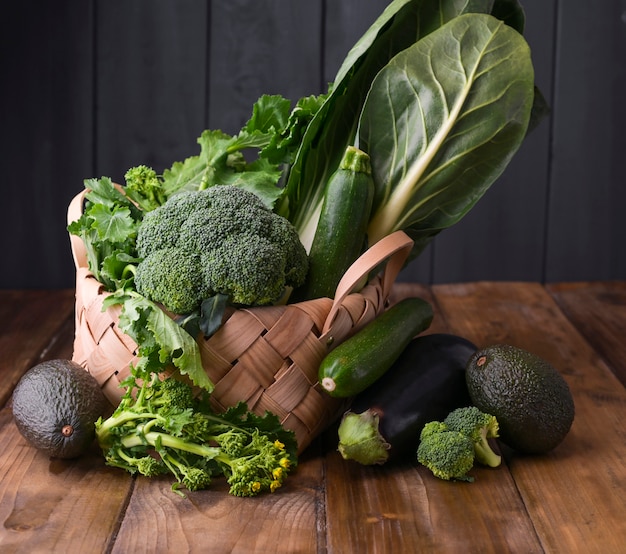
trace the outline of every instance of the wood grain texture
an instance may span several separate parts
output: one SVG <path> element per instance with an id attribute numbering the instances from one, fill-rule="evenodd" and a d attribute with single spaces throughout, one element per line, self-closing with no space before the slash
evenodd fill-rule
<path id="1" fill-rule="evenodd" d="M 524 506 L 506 469 L 490 470 L 481 468 L 471 471 L 476 478 L 475 483 L 456 483 L 440 481 L 424 468 L 405 465 L 399 466 L 365 467 L 343 461 L 336 452 L 327 458 L 327 507 L 329 552 L 343 552 L 347 544 L 356 552 L 469 552 L 473 553 L 538 552 L 542 551 Z"/>
<path id="2" fill-rule="evenodd" d="M 579 331 L 602 358 L 607 362 L 622 384 L 626 387 L 626 282 L 617 282 L 607 283 L 594 282 L 590 283 L 563 283 L 548 285 L 547 289 L 569 320 L 573 322 Z"/>
<path id="3" fill-rule="evenodd" d="M 31 367 L 52 355 L 58 354 L 62 357 L 71 352 L 71 339 L 73 335 L 73 318 L 74 292 L 70 290 L 56 291 L 52 293 L 48 291 L 17 291 L 3 290 L 0 294 L 0 329 L 0 376 L 0 407 L 5 405 L 13 389 L 23 374 Z M 59 345 L 55 344 L 58 337 L 63 340 L 63 350 L 58 351 Z M 68 335 L 68 323 L 71 323 L 72 335 Z M 66 349 L 70 346 L 69 353 Z"/>
<path id="4" fill-rule="evenodd" d="M 234 497 L 228 494 L 228 486 L 223 479 L 217 480 L 209 490 L 187 493 L 187 499 L 172 493 L 168 477 L 160 478 L 155 481 L 142 478 L 138 479 L 114 548 L 113 553 L 140 552 L 167 552 L 173 545 L 185 552 L 234 552 L 246 554 L 251 552 L 285 554 L 318 552 L 317 521 L 323 500 L 320 485 L 323 481 L 321 458 L 304 458 L 297 470 L 297 478 L 291 478 L 280 492 L 251 499 Z M 160 533 L 144 533 L 146 527 L 164 530 Z"/>
<path id="5" fill-rule="evenodd" d="M 13 422 L 10 408 L 4 408 L 0 413 L 0 440 L 3 445 L 0 455 L 0 473 L 3 477 L 0 489 L 0 521 L 4 522 L 0 530 L 0 551 L 42 554 L 53 552 L 104 552 L 116 527 L 130 489 L 131 479 L 129 475 L 121 473 L 105 466 L 101 454 L 95 450 L 77 460 L 65 461 L 51 459 L 28 445 L 18 432 Z"/>

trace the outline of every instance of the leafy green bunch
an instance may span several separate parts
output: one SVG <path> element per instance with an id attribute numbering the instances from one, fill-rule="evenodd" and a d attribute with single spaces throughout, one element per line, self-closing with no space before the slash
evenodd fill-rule
<path id="1" fill-rule="evenodd" d="M 220 415 L 211 409 L 206 393 L 195 396 L 191 385 L 175 377 L 163 378 L 155 374 L 140 382 L 134 375 L 123 383 L 128 388 L 118 407 L 111 416 L 96 423 L 96 436 L 108 465 L 124 469 L 132 474 L 139 474 L 149 477 L 167 474 L 174 475 L 173 491 L 182 488 L 192 491 L 208 488 L 215 477 L 225 476 L 230 487 L 229 493 L 236 496 L 255 496 L 264 492 L 274 492 L 283 484 L 287 476 L 297 465 L 297 444 L 293 432 L 284 429 L 275 415 L 268 412 L 262 416 L 251 413 L 243 401 Z"/>

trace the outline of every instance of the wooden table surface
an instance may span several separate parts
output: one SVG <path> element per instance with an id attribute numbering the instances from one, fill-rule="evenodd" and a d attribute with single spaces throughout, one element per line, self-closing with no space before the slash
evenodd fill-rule
<path id="1" fill-rule="evenodd" d="M 572 389 L 577 418 L 564 442 L 546 456 L 521 456 L 501 446 L 504 462 L 500 469 L 474 468 L 474 483 L 441 482 L 416 463 L 392 466 L 366 467 L 342 460 L 336 450 L 336 436 L 331 428 L 304 452 L 297 470 L 276 494 L 244 499 L 229 496 L 224 482 L 216 481 L 210 490 L 191 493 L 184 499 L 170 491 L 170 478 L 133 478 L 121 470 L 106 467 L 95 445 L 92 453 L 72 461 L 53 460 L 28 445 L 15 428 L 11 410 L 11 391 L 23 373 L 41 360 L 71 357 L 73 330 L 73 291 L 0 291 L 0 553 L 137 553 L 144 552 L 337 553 L 342 554 L 376 552 L 407 554 L 420 552 L 533 553 L 626 553 L 626 282 L 541 284 L 533 283 L 480 283 L 432 286 L 397 284 L 394 296 L 418 295 L 431 301 L 436 314 L 430 332 L 451 332 L 465 336 L 480 346 L 503 341 L 532 351 L 556 365 Z"/>

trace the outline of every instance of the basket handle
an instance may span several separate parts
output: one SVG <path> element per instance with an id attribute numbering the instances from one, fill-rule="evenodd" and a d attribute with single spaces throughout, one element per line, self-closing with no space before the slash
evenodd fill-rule
<path id="1" fill-rule="evenodd" d="M 344 300 L 362 280 L 367 274 L 383 262 L 387 261 L 382 278 L 382 290 L 383 298 L 387 298 L 396 279 L 412 249 L 414 242 L 404 231 L 398 230 L 384 237 L 363 253 L 346 271 L 338 284 L 332 306 L 324 324 L 322 334 L 328 332 Z"/>
<path id="2" fill-rule="evenodd" d="M 85 246 L 81 238 L 76 235 L 70 234 L 70 245 L 76 269 L 84 268 L 88 268 L 87 254 Z M 83 212 L 83 204 L 85 195 L 87 191 L 86 189 L 75 196 L 69 204 L 67 214 L 67 221 L 68 225 L 80 218 Z"/>

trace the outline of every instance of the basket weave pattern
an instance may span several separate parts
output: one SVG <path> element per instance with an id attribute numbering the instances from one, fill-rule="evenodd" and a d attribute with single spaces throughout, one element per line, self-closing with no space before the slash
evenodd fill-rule
<path id="1" fill-rule="evenodd" d="M 282 306 L 270 306 L 230 310 L 221 328 L 211 338 L 198 340 L 203 367 L 216 387 L 210 397 L 215 408 L 220 411 L 244 400 L 250 409 L 261 416 L 267 409 L 277 415 L 284 427 L 295 432 L 300 452 L 338 416 L 345 406 L 344 402 L 329 396 L 318 383 L 318 368 L 324 356 L 333 348 L 374 318 L 385 309 L 391 287 L 409 252 L 412 241 L 401 231 L 385 239 L 366 252 L 346 273 L 339 285 L 334 299 L 324 298 Z M 75 335 L 73 359 L 94 376 L 111 402 L 116 406 L 124 392 L 119 383 L 129 375 L 131 365 L 137 362 L 137 344 L 118 328 L 121 306 L 113 306 L 102 312 L 103 299 L 109 294 L 88 269 L 84 247 L 79 237 L 70 236 L 76 269 Z M 360 280 L 383 261 L 387 261 L 384 272 L 374 278 L 358 292 L 351 291 Z M 68 222 L 78 218 L 82 209 L 82 195 L 78 195 L 68 209 Z"/>

